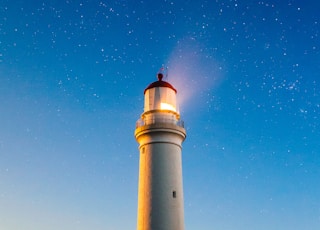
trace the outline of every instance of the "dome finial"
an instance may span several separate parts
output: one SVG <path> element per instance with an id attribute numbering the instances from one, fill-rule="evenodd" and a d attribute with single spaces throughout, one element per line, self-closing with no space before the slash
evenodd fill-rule
<path id="1" fill-rule="evenodd" d="M 163 75 L 162 73 L 158 73 L 157 76 L 159 81 L 162 81 Z"/>

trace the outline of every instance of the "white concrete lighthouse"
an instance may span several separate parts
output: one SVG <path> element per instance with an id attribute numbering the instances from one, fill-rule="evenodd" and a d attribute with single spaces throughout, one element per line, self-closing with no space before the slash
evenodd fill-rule
<path id="1" fill-rule="evenodd" d="M 147 87 L 144 92 L 144 111 L 137 122 L 135 132 L 135 137 L 139 145 L 140 155 L 139 178 L 138 201 L 138 213 L 137 230 L 184 230 L 184 224 L 183 186 L 182 179 L 182 160 L 181 153 L 182 143 L 186 137 L 186 133 L 178 111 L 176 96 L 177 90 L 170 84 L 162 80 L 163 76 L 160 72 L 158 75 L 158 81 L 154 82 Z"/>

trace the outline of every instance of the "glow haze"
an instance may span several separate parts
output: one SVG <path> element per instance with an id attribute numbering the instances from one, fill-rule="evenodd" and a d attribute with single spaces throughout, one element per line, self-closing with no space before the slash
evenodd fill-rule
<path id="1" fill-rule="evenodd" d="M 206 92 L 208 92 L 219 86 L 220 83 L 223 79 L 221 71 L 222 67 L 220 66 L 218 61 L 213 58 L 213 53 L 209 53 L 202 48 L 202 45 L 192 38 L 186 38 L 176 43 L 176 47 L 172 51 L 167 63 L 167 78 L 164 79 L 169 82 L 177 89 L 178 93 L 177 95 L 180 108 L 185 109 L 189 109 L 189 107 L 195 108 L 195 104 L 191 102 L 197 101 L 196 107 L 205 103 L 205 98 Z"/>

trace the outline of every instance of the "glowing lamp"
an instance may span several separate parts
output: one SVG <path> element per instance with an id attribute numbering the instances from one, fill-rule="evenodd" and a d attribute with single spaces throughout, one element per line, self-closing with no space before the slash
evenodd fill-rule
<path id="1" fill-rule="evenodd" d="M 161 110 L 168 110 L 176 112 L 176 108 L 172 105 L 170 104 L 161 102 L 160 106 Z"/>

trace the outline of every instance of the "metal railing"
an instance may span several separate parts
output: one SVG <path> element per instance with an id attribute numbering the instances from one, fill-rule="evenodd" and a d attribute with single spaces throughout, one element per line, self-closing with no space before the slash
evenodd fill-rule
<path id="1" fill-rule="evenodd" d="M 154 118 L 143 119 L 141 118 L 137 120 L 136 124 L 136 128 L 146 125 L 159 124 L 159 123 L 168 124 L 173 124 L 181 127 L 184 128 L 184 121 L 182 120 L 178 120 L 170 118 L 160 117 L 156 117 L 158 118 L 152 117 Z"/>

